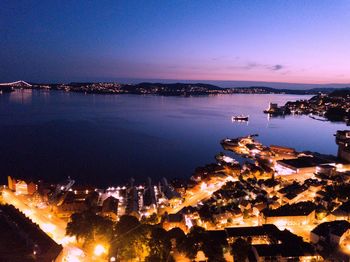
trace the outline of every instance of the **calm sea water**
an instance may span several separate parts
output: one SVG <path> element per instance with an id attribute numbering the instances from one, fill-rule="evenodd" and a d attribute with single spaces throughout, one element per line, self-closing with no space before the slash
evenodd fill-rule
<path id="1" fill-rule="evenodd" d="M 333 134 L 336 130 L 347 128 L 344 124 L 317 121 L 305 116 L 294 116 L 270 119 L 262 112 L 270 101 L 282 104 L 289 100 L 305 99 L 309 96 L 279 95 L 226 95 L 206 97 L 175 97 L 124 95 L 88 95 L 55 91 L 36 91 L 27 90 L 0 95 L 0 172 L 3 183 L 7 175 L 31 178 L 43 178 L 50 181 L 60 181 L 70 176 L 81 183 L 94 184 L 101 186 L 114 185 L 128 181 L 131 176 L 141 183 L 147 176 L 156 180 L 164 176 L 170 178 L 178 177 L 187 178 L 191 175 L 196 167 L 213 162 L 215 154 L 223 150 L 218 142 L 224 137 L 234 137 L 258 133 L 260 141 L 267 145 L 275 144 L 293 147 L 299 150 L 307 150 L 336 155 L 336 147 Z M 251 117 L 249 123 L 231 123 L 232 114 L 247 114 Z"/>

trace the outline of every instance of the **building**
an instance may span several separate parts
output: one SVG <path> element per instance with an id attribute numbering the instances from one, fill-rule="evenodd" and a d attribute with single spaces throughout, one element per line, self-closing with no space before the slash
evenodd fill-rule
<path id="1" fill-rule="evenodd" d="M 338 156 L 339 158 L 348 162 L 350 162 L 350 130 L 338 130 L 336 134 L 335 135 L 336 139 L 336 143 L 338 146 Z"/>
<path id="2" fill-rule="evenodd" d="M 283 228 L 290 225 L 305 225 L 312 224 L 315 220 L 315 215 L 316 205 L 311 202 L 300 202 L 291 205 L 287 204 L 276 209 L 270 210 L 272 209 L 266 209 L 261 212 L 259 216 L 259 224 L 273 224 L 279 227 Z"/>
<path id="3" fill-rule="evenodd" d="M 336 166 L 332 165 L 328 165 L 326 164 L 324 165 L 320 165 L 316 167 L 316 174 L 322 174 L 328 176 L 332 176 L 336 174 Z"/>
<path id="4" fill-rule="evenodd" d="M 278 236 L 279 230 L 275 225 L 269 224 L 264 225 L 255 227 L 233 227 L 225 228 L 226 233 L 228 242 L 232 244 L 233 243 L 238 239 L 241 238 L 246 240 L 250 240 L 252 244 L 269 244 L 278 241 Z"/>
<path id="5" fill-rule="evenodd" d="M 285 147 L 276 145 L 270 145 L 270 147 L 269 147 L 271 151 L 275 154 L 280 155 L 287 155 L 296 156 L 296 152 L 294 148 Z"/>
<path id="6" fill-rule="evenodd" d="M 304 242 L 299 244 L 295 243 L 294 245 L 277 244 L 267 245 L 268 244 L 254 245 L 252 246 L 252 250 L 254 255 L 255 261 L 259 262 L 272 261 L 286 262 L 293 261 L 313 262 L 316 261 L 323 261 L 322 257 L 318 254 L 310 244 Z"/>
<path id="7" fill-rule="evenodd" d="M 82 193 L 84 194 L 79 194 L 73 191 L 67 191 L 69 192 L 64 192 L 62 196 L 61 195 L 60 200 L 59 202 L 52 205 L 52 211 L 58 216 L 62 218 L 68 218 L 74 213 L 79 213 L 84 211 L 88 209 L 88 207 L 89 207 L 87 203 L 86 198 L 88 194 Z"/>
<path id="8" fill-rule="evenodd" d="M 302 238 L 292 233 L 288 230 L 280 231 L 273 223 L 260 226 L 252 227 L 243 227 L 227 228 L 225 229 L 227 236 L 228 243 L 232 244 L 238 239 L 243 239 L 251 243 L 251 251 L 248 256 L 250 261 L 322 261 L 322 259 L 316 251 L 313 246 L 308 243 L 304 242 Z"/>
<path id="9" fill-rule="evenodd" d="M 0 239 L 0 261 L 23 262 L 36 261 L 47 262 L 60 261 L 59 257 L 62 251 L 62 246 L 56 243 L 35 224 L 22 213 L 13 206 L 5 205 L 0 207 L 0 226 L 1 230 Z"/>
<path id="10" fill-rule="evenodd" d="M 277 160 L 275 167 L 275 172 L 276 170 L 277 174 L 283 176 L 283 175 L 302 174 L 310 173 L 312 174 L 316 172 L 316 167 L 320 165 L 329 164 L 335 164 L 334 162 L 321 158 L 314 156 L 301 156 L 301 157 L 290 159 Z"/>
<path id="11" fill-rule="evenodd" d="M 18 194 L 29 195 L 31 195 L 35 193 L 38 189 L 38 185 L 32 181 L 30 180 L 22 180 L 13 178 L 10 176 L 8 176 L 8 185 L 9 189 L 13 191 Z"/>
<path id="12" fill-rule="evenodd" d="M 338 220 L 340 221 L 325 222 L 319 225 L 311 231 L 310 235 L 310 239 L 313 244 L 317 244 L 319 243 L 332 246 L 333 247 L 339 246 L 339 245 L 344 239 L 350 235 L 350 223 L 344 220 Z M 321 249 L 323 249 L 322 245 L 319 245 Z"/>
<path id="13" fill-rule="evenodd" d="M 336 209 L 330 214 L 330 219 L 335 220 L 343 220 L 350 221 L 350 201 L 344 203 Z"/>
<path id="14" fill-rule="evenodd" d="M 188 230 L 188 226 L 187 228 L 185 218 L 181 213 L 176 213 L 178 214 L 170 214 L 166 215 L 166 216 L 163 223 L 163 228 L 167 230 L 171 230 L 173 228 L 178 227 L 184 231 L 185 232 L 189 231 Z"/>
<path id="15" fill-rule="evenodd" d="M 280 108 L 279 108 L 277 103 L 273 103 L 271 102 L 270 101 L 269 106 L 265 111 L 264 109 L 264 113 L 273 114 L 280 113 L 281 109 L 280 111 Z"/>
<path id="16" fill-rule="evenodd" d="M 117 220 L 118 216 L 118 208 L 119 200 L 111 196 L 109 197 L 103 201 L 102 210 L 101 212 L 103 216 L 106 216 L 114 220 Z"/>

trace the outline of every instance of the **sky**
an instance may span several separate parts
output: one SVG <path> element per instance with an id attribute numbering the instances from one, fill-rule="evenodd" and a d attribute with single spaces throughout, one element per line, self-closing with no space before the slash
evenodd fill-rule
<path id="1" fill-rule="evenodd" d="M 106 81 L 127 79 L 217 80 L 256 81 L 320 84 L 333 83 L 350 83 L 350 1 L 346 0 L 286 0 L 280 1 L 260 0 L 230 1 L 204 0 L 158 0 L 94 1 L 64 0 L 34 1 L 0 0 L 0 82 L 16 81 L 20 79 L 35 82 Z"/>

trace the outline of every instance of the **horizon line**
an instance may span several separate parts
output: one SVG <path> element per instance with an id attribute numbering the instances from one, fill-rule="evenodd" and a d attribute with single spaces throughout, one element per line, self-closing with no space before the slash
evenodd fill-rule
<path id="1" fill-rule="evenodd" d="M 114 83 L 118 82 L 122 84 L 129 81 L 134 81 L 138 83 L 147 82 L 158 83 L 162 83 L 162 81 L 171 81 L 174 83 L 191 82 L 195 83 L 214 82 L 230 83 L 231 82 L 254 83 L 278 84 L 297 85 L 350 85 L 350 82 L 323 82 L 317 83 L 295 82 L 272 81 L 254 80 L 228 80 L 206 79 L 183 79 L 161 78 L 138 78 L 120 77 L 112 78 L 108 77 L 104 79 L 104 77 L 96 77 L 96 80 L 76 80 L 54 81 L 56 80 L 48 81 L 39 81 L 25 80 L 21 79 L 12 81 L 0 82 L 0 84 L 13 83 L 23 81 L 28 83 L 37 84 L 53 84 L 76 83 L 97 83 L 101 82 L 106 83 Z"/>

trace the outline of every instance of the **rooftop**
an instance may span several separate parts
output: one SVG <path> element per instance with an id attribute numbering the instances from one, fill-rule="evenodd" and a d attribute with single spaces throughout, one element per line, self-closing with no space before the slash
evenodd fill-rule
<path id="1" fill-rule="evenodd" d="M 298 158 L 292 159 L 288 159 L 278 160 L 277 162 L 283 165 L 287 165 L 296 168 L 302 168 L 313 167 L 324 164 L 327 164 L 332 163 L 328 160 L 316 157 L 303 156 Z"/>
<path id="2" fill-rule="evenodd" d="M 265 216 L 268 217 L 290 216 L 303 216 L 308 215 L 316 209 L 316 205 L 314 203 L 310 202 L 298 202 L 300 203 L 293 204 L 291 205 L 287 204 L 278 208 L 273 210 L 269 209 L 266 209 L 262 211 Z"/>
<path id="3" fill-rule="evenodd" d="M 314 229 L 313 228 L 312 233 L 319 235 L 326 236 L 330 235 L 328 234 L 333 234 L 338 236 L 342 236 L 350 227 L 350 223 L 344 220 L 338 220 L 340 221 L 325 222 L 319 225 Z"/>

